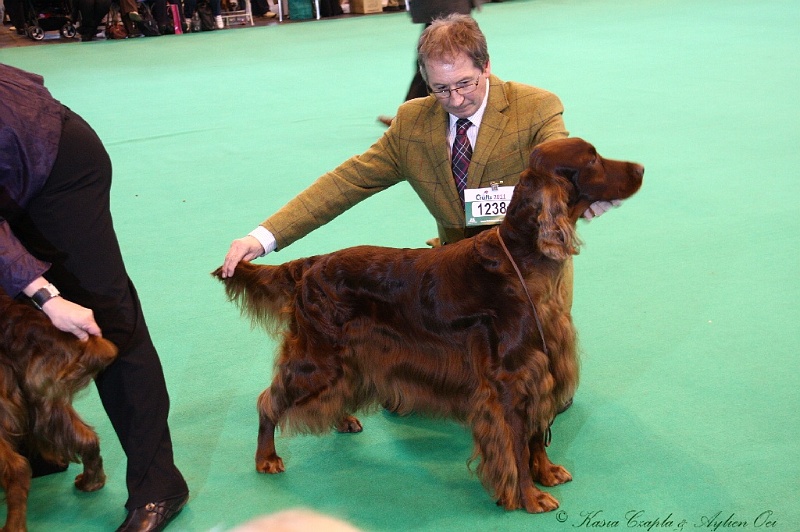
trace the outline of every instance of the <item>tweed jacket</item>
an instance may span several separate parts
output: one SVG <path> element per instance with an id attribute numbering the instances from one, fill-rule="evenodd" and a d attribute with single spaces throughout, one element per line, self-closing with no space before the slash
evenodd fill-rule
<path id="1" fill-rule="evenodd" d="M 401 181 L 408 181 L 436 221 L 442 243 L 456 242 L 466 236 L 464 209 L 453 178 L 450 161 L 450 148 L 447 141 L 448 115 L 432 95 L 408 101 L 401 105 L 392 124 L 378 140 L 364 153 L 353 157 L 321 177 L 261 224 L 276 237 L 278 251 L 328 222 L 359 202 Z M 492 74 L 488 100 L 478 134 L 467 176 L 467 188 L 487 187 L 493 182 L 502 181 L 504 186 L 516 185 L 521 172 L 527 167 L 529 156 L 534 146 L 548 140 L 568 137 L 562 118 L 563 106 L 557 96 L 544 90 L 515 82 L 504 82 Z"/>

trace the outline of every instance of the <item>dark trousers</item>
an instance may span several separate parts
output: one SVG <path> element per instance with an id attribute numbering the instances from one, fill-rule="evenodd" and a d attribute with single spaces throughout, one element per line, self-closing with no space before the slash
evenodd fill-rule
<path id="1" fill-rule="evenodd" d="M 407 101 L 416 98 L 428 96 L 428 85 L 424 80 L 419 70 L 419 65 L 415 62 L 416 69 L 404 101 Z M 424 27 L 423 32 L 431 24 L 427 23 Z"/>
<path id="2" fill-rule="evenodd" d="M 197 8 L 198 0 L 184 0 L 184 16 L 187 18 L 192 18 Z M 209 4 L 213 16 L 217 16 L 221 14 L 221 0 L 209 0 Z"/>
<path id="3" fill-rule="evenodd" d="M 25 13 L 26 5 L 23 0 L 5 0 L 5 6 L 6 12 L 9 17 L 11 23 L 19 32 L 25 29 L 26 17 Z"/>
<path id="4" fill-rule="evenodd" d="M 11 225 L 15 234 L 33 255 L 52 264 L 45 277 L 59 288 L 65 298 L 93 310 L 95 318 L 105 337 L 119 347 L 119 357 L 95 380 L 100 398 L 127 457 L 126 479 L 129 497 L 125 507 L 130 510 L 151 502 L 186 494 L 189 488 L 174 464 L 172 446 L 168 425 L 169 399 L 162 367 L 148 330 L 136 291 L 125 269 L 110 213 L 111 161 L 102 143 L 90 126 L 79 116 L 67 110 L 56 161 L 43 190 L 29 205 L 24 216 Z"/>
<path id="5" fill-rule="evenodd" d="M 97 33 L 99 24 L 109 11 L 111 2 L 110 0 L 77 0 L 74 4 L 80 16 L 81 23 L 79 27 L 79 32 L 83 40 L 92 40 Z"/>
<path id="6" fill-rule="evenodd" d="M 341 7 L 340 0 L 319 0 L 320 17 L 328 17 L 339 16 L 343 14 L 343 11 Z"/>
<path id="7" fill-rule="evenodd" d="M 406 96 L 404 101 L 407 101 L 416 98 L 428 96 L 428 88 L 427 84 L 422 77 L 418 69 L 417 69 L 413 78 Z"/>
<path id="8" fill-rule="evenodd" d="M 258 16 L 262 16 L 269 11 L 270 11 L 269 4 L 266 0 L 251 0 L 251 8 L 253 15 Z"/>
<path id="9" fill-rule="evenodd" d="M 163 34 L 168 23 L 167 10 L 167 0 L 152 0 L 146 2 L 159 28 L 159 31 Z M 170 27 L 172 24 L 170 20 Z"/>

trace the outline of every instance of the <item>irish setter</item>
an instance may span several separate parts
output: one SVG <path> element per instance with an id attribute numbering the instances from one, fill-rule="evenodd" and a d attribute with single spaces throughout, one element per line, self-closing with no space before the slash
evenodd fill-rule
<path id="1" fill-rule="evenodd" d="M 361 431 L 360 422 L 349 414 L 381 404 L 401 413 L 424 412 L 457 419 L 471 428 L 478 476 L 497 503 L 510 510 L 521 508 L 536 514 L 558 508 L 557 500 L 534 485 L 553 486 L 572 480 L 567 470 L 550 462 L 546 453 L 550 426 L 559 408 L 572 397 L 577 385 L 579 368 L 569 294 L 564 275 L 567 258 L 579 251 L 575 223 L 591 202 L 630 198 L 641 186 L 644 169 L 638 164 L 601 158 L 590 143 L 574 138 L 547 142 L 535 148 L 515 190 L 501 225 L 459 242 L 433 249 L 399 249 L 363 245 L 270 267 L 241 262 L 232 277 L 223 280 L 227 294 L 255 323 L 283 336 L 271 386 L 258 397 L 259 431 L 255 469 L 266 474 L 285 471 L 282 459 L 275 453 L 275 427 L 291 432 Z"/>
<path id="2" fill-rule="evenodd" d="M 58 330 L 43 313 L 26 304 L 16 301 L 0 291 L 0 424 L 0 481 L 5 492 L 7 508 L 5 531 L 26 531 L 27 502 L 32 473 L 29 462 L 20 452 L 38 453 L 45 460 L 65 466 L 70 462 L 83 463 L 83 472 L 76 477 L 74 486 L 83 491 L 94 491 L 103 487 L 105 480 L 97 435 L 92 428 L 83 422 L 71 405 L 74 394 L 86 387 L 93 378 L 113 361 L 117 354 L 116 346 L 104 339 L 93 337 L 84 343 L 72 335 Z"/>

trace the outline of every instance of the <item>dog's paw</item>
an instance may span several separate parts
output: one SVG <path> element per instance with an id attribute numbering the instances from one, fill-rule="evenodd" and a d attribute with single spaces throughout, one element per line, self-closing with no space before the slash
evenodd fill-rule
<path id="1" fill-rule="evenodd" d="M 363 428 L 360 422 L 355 416 L 347 415 L 337 422 L 336 427 L 337 432 L 342 433 L 355 433 L 362 432 Z"/>
<path id="2" fill-rule="evenodd" d="M 572 476 L 564 467 L 551 463 L 537 471 L 534 472 L 536 481 L 541 485 L 550 487 L 562 484 L 572 480 Z"/>
<path id="3" fill-rule="evenodd" d="M 523 493 L 522 499 L 522 503 L 525 509 L 529 513 L 542 513 L 552 511 L 559 507 L 559 502 L 552 495 L 534 488 Z"/>
<path id="4" fill-rule="evenodd" d="M 77 489 L 84 492 L 91 492 L 99 490 L 105 485 L 106 479 L 105 475 L 102 471 L 93 475 L 85 473 L 78 474 L 74 480 L 74 484 Z"/>
<path id="5" fill-rule="evenodd" d="M 275 474 L 280 473 L 285 471 L 285 467 L 282 459 L 274 453 L 266 457 L 256 457 L 256 470 L 260 473 Z"/>

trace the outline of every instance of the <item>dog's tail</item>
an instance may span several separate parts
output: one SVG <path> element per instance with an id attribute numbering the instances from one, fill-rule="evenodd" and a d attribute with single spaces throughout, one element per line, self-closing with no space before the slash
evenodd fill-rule
<path id="1" fill-rule="evenodd" d="M 96 373 L 103 370 L 114 361 L 118 354 L 118 348 L 110 341 L 102 337 L 90 336 L 86 342 L 83 342 L 84 350 L 84 357 L 90 357 L 90 362 L 84 361 L 90 372 Z"/>
<path id="2" fill-rule="evenodd" d="M 224 284 L 228 299 L 236 304 L 242 314 L 250 318 L 253 325 L 262 327 L 271 334 L 276 335 L 284 326 L 291 310 L 297 284 L 307 266 L 306 261 L 299 260 L 276 266 L 268 265 L 257 265 L 244 261 L 238 263 L 233 276 L 224 279 L 221 274 L 222 268 L 217 269 L 211 274 Z"/>
<path id="3" fill-rule="evenodd" d="M 39 396 L 53 402 L 71 403 L 75 394 L 89 385 L 94 378 L 114 361 L 118 354 L 118 348 L 109 340 L 96 336 L 89 336 L 87 340 L 80 340 L 70 333 L 54 330 L 47 336 L 42 335 L 42 344 L 36 344 L 38 348 L 49 355 L 38 359 L 35 364 L 28 367 L 25 379 L 27 389 Z M 51 362 L 56 360 L 61 361 L 56 365 Z M 57 423 L 51 419 L 46 423 Z M 48 329 L 53 327 L 48 321 Z M 42 369 L 53 366 L 50 370 Z"/>

